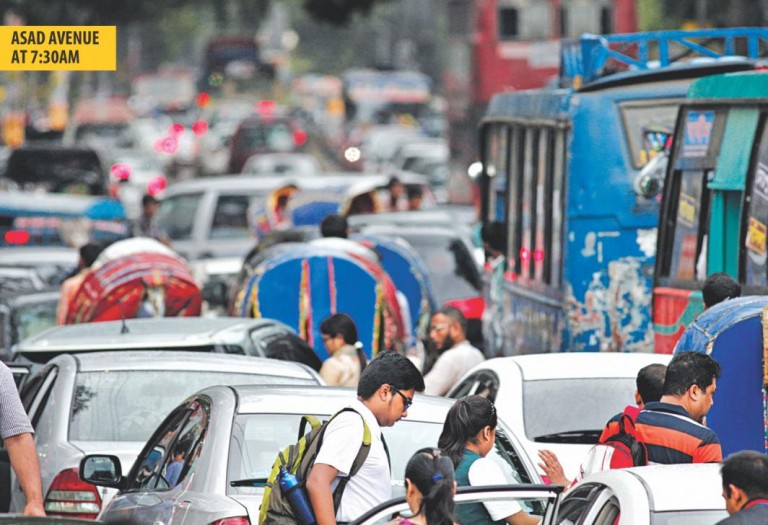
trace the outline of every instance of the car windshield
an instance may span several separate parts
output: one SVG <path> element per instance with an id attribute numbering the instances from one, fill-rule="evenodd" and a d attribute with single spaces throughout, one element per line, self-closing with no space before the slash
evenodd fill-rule
<path id="1" fill-rule="evenodd" d="M 239 139 L 239 146 L 244 150 L 292 151 L 295 147 L 292 130 L 287 123 L 276 122 L 271 124 L 259 124 L 244 126 Z"/>
<path id="2" fill-rule="evenodd" d="M 710 525 L 714 523 L 718 523 L 723 519 L 728 517 L 726 509 L 720 510 L 692 510 L 684 511 L 656 512 L 652 513 L 652 519 L 651 523 L 654 525 Z"/>
<path id="3" fill-rule="evenodd" d="M 128 441 L 145 442 L 169 412 L 186 397 L 200 390 L 214 385 L 315 384 L 311 378 L 293 378 L 255 374 L 203 371 L 198 372 L 174 370 L 147 370 L 113 371 L 84 372 L 77 375 L 70 418 L 69 439 L 73 441 Z"/>
<path id="4" fill-rule="evenodd" d="M 400 235 L 410 243 L 422 259 L 426 266 L 432 291 L 438 304 L 458 299 L 464 299 L 478 296 L 482 287 L 480 275 L 471 253 L 459 239 L 455 237 L 421 234 L 404 233 Z"/>
<path id="5" fill-rule="evenodd" d="M 257 495 L 261 493 L 266 479 L 279 452 L 297 441 L 301 415 L 297 414 L 240 414 L 235 419 L 230 446 L 228 470 L 228 495 Z M 406 465 L 413 453 L 422 448 L 436 445 L 443 427 L 442 423 L 404 420 L 392 427 L 384 428 L 383 433 L 389 450 L 393 483 L 393 498 L 404 495 L 404 474 Z M 502 429 L 498 430 L 495 450 L 488 457 L 500 466 L 509 484 L 529 483 L 534 482 L 526 471 L 526 467 Z M 528 511 L 540 511 L 539 506 L 525 506 Z M 321 420 L 328 420 L 329 414 L 315 416 Z"/>
<path id="6" fill-rule="evenodd" d="M 12 315 L 12 343 L 15 344 L 22 340 L 37 334 L 49 328 L 56 326 L 56 317 L 57 301 L 44 302 L 24 305 L 14 309 Z"/>
<path id="7" fill-rule="evenodd" d="M 84 150 L 47 149 L 37 150 L 18 150 L 13 152 L 9 158 L 6 177 L 12 180 L 24 189 L 41 189 L 54 193 L 75 193 L 97 195 L 105 195 L 107 191 L 107 186 L 101 163 L 98 156 L 95 152 Z"/>
<path id="8" fill-rule="evenodd" d="M 528 380 L 523 383 L 523 411 L 526 436 L 533 441 L 547 443 L 575 443 L 592 444 L 596 443 L 607 421 L 626 406 L 634 404 L 635 378 L 582 378 L 573 379 Z"/>

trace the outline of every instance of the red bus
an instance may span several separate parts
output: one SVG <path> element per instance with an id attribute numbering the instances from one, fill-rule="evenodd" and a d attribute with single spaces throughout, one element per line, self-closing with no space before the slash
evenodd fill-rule
<path id="1" fill-rule="evenodd" d="M 476 133 L 479 123 L 492 96 L 504 91 L 540 88 L 556 82 L 560 65 L 560 38 L 573 38 L 585 33 L 631 33 L 637 30 L 635 0 L 447 0 L 449 32 L 448 61 L 444 81 L 448 110 L 449 140 L 452 160 L 449 201 L 468 203 L 472 201 L 473 189 L 466 169 L 478 159 Z"/>

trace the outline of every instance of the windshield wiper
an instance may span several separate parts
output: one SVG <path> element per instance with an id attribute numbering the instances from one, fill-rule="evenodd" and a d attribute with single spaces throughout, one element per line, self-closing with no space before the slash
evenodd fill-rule
<path id="1" fill-rule="evenodd" d="M 569 431 L 549 434 L 533 438 L 535 442 L 546 443 L 584 444 L 595 444 L 597 443 L 602 432 L 601 430 L 579 430 L 575 431 Z"/>
<path id="2" fill-rule="evenodd" d="M 264 487 L 267 481 L 267 478 L 253 478 L 249 479 L 245 479 L 230 481 L 230 487 Z"/>

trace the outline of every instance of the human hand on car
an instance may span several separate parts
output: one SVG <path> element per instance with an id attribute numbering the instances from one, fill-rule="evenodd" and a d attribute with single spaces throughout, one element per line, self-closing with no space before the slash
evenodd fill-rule
<path id="1" fill-rule="evenodd" d="M 544 471 L 551 484 L 561 484 L 567 487 L 572 483 L 566 477 L 563 469 L 555 453 L 549 450 L 543 449 L 538 452 L 538 454 L 543 463 L 538 463 L 539 467 Z"/>

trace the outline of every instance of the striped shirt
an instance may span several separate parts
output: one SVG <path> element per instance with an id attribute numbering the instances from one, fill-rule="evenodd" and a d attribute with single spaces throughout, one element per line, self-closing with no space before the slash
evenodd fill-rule
<path id="1" fill-rule="evenodd" d="M 25 433 L 32 433 L 33 429 L 29 419 L 23 407 L 11 370 L 4 364 L 0 362 L 0 438 L 4 439 Z"/>
<path id="2" fill-rule="evenodd" d="M 668 403 L 652 402 L 646 404 L 644 410 L 639 413 L 636 423 L 636 429 L 639 440 L 645 443 L 648 451 L 649 463 L 664 464 L 699 463 L 713 463 L 722 461 L 722 451 L 717 435 L 710 429 L 694 421 L 683 407 Z M 621 413 L 609 420 L 600 438 L 600 442 L 617 433 Z"/>

